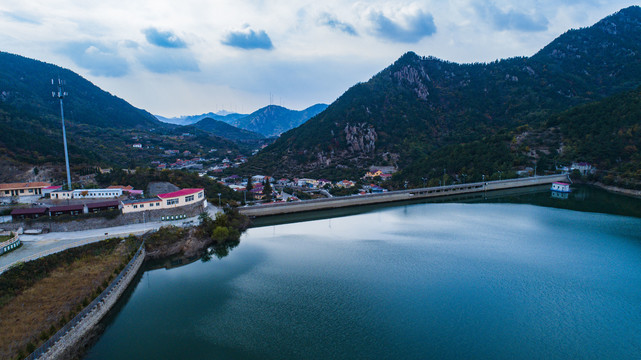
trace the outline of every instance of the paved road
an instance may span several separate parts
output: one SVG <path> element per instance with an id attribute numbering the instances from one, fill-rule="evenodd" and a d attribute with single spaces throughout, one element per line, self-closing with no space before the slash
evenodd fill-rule
<path id="1" fill-rule="evenodd" d="M 190 226 L 198 223 L 198 216 L 172 221 L 161 221 L 127 225 L 115 227 L 69 232 L 54 232 L 38 235 L 21 235 L 20 239 L 23 245 L 19 248 L 4 255 L 0 256 L 0 274 L 16 263 L 29 261 L 71 248 L 106 239 L 116 237 L 126 237 L 131 234 L 136 235 L 140 235 L 146 232 L 159 229 L 162 226 L 170 225 L 183 226 Z M 209 204 L 207 211 L 213 218 L 219 209 L 213 205 Z"/>

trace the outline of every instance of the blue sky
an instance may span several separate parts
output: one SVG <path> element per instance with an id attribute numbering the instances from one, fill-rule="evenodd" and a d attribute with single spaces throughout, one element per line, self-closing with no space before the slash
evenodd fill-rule
<path id="1" fill-rule="evenodd" d="M 568 29 L 589 26 L 604 17 L 636 2 L 614 0 L 524 1 L 430 0 L 421 1 L 279 0 L 190 0 L 80 1 L 4 0 L 0 5 L 0 50 L 56 64 L 73 70 L 107 91 L 155 114 L 169 116 L 197 114 L 224 109 L 248 113 L 272 102 L 294 109 L 301 109 L 319 102 L 331 103 L 354 83 L 365 81 L 408 51 L 456 62 L 486 62 L 514 56 L 530 56 Z"/>

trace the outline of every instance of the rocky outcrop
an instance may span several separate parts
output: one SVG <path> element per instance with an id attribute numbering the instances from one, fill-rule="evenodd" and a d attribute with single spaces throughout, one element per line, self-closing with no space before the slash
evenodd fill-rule
<path id="1" fill-rule="evenodd" d="M 432 81 L 428 75 L 425 71 L 423 67 L 418 67 L 419 69 L 415 66 L 406 65 L 400 70 L 393 73 L 393 77 L 397 82 L 400 85 L 404 83 L 407 85 L 414 87 L 414 90 L 419 98 L 423 100 L 427 100 L 427 98 L 430 94 L 427 87 L 423 81 Z"/>
<path id="2" fill-rule="evenodd" d="M 196 236 L 194 228 L 190 228 L 184 237 L 170 243 L 152 247 L 148 247 L 146 255 L 146 259 L 153 260 L 157 260 L 167 258 L 178 255 L 183 255 L 187 257 L 191 257 L 200 253 L 213 244 L 213 239 L 200 238 Z"/>
<path id="3" fill-rule="evenodd" d="M 348 123 L 344 129 L 345 136 L 347 144 L 347 149 L 351 154 L 358 153 L 369 154 L 374 152 L 376 148 L 375 142 L 379 138 L 373 126 L 366 123 L 363 123 L 352 125 Z"/>

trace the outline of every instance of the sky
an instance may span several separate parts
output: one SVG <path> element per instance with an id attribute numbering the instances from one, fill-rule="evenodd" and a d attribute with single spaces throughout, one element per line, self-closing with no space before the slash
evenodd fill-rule
<path id="1" fill-rule="evenodd" d="M 153 114 L 167 116 L 194 115 L 223 109 L 234 112 L 249 113 L 270 103 L 300 110 L 317 103 L 331 103 L 351 86 L 368 80 L 408 51 L 459 63 L 486 62 L 517 56 L 530 56 L 567 30 L 589 26 L 618 10 L 639 3 L 619 0 L 536 0 L 532 1 L 430 0 L 421 1 L 283 0 L 99 0 L 56 0 L 3 0 L 0 4 L 0 50 L 55 64 L 72 70 L 107 91 Z M 66 89 L 72 97 L 74 89 Z"/>

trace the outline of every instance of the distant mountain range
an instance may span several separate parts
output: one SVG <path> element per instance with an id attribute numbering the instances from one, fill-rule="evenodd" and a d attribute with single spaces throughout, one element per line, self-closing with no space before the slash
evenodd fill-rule
<path id="1" fill-rule="evenodd" d="M 216 113 L 210 112 L 205 114 L 186 116 L 168 118 L 158 115 L 154 115 L 157 119 L 163 122 L 176 125 L 185 126 L 194 124 L 206 118 L 222 121 L 228 124 L 237 119 L 247 116 L 247 114 L 230 113 L 224 110 Z"/>
<path id="2" fill-rule="evenodd" d="M 265 137 L 277 137 L 282 133 L 298 126 L 328 108 L 326 104 L 317 104 L 301 111 L 291 110 L 280 106 L 270 105 L 262 108 L 248 115 L 244 114 L 230 113 L 223 114 L 210 112 L 206 114 L 168 118 L 156 115 L 158 119 L 164 122 L 183 126 L 195 124 L 200 121 L 207 118 L 220 121 L 245 130 L 261 134 Z"/>
<path id="3" fill-rule="evenodd" d="M 216 120 L 212 118 L 205 118 L 192 125 L 185 127 L 187 129 L 193 127 L 213 134 L 224 138 L 236 141 L 255 140 L 266 138 L 262 134 L 238 128 L 222 121 Z"/>
<path id="4" fill-rule="evenodd" d="M 632 6 L 607 17 L 590 27 L 566 32 L 531 57 L 518 57 L 487 63 L 459 64 L 428 57 L 420 57 L 410 51 L 367 82 L 353 86 L 323 112 L 300 126 L 285 133 L 246 164 L 245 172 L 290 176 L 314 175 L 328 177 L 355 176 L 371 165 L 394 165 L 401 170 L 396 179 L 405 178 L 416 184 L 423 183 L 422 178 L 439 179 L 445 170 L 450 179 L 466 175 L 470 181 L 485 175 L 505 173 L 520 167 L 534 167 L 541 156 L 554 160 L 568 160 L 564 139 L 544 130 L 547 121 L 568 109 L 637 88 L 641 82 L 641 7 Z M 540 134 L 542 143 L 548 138 L 547 150 L 541 152 L 519 147 L 516 136 L 527 137 L 527 129 Z M 613 124 L 601 130 L 616 134 L 618 130 Z M 464 153 L 467 160 L 447 162 Z M 485 153 L 499 154 L 498 158 L 484 158 Z M 496 150 L 489 151 L 483 146 L 495 146 Z M 502 156 L 511 152 L 519 156 Z M 575 160 L 582 160 L 580 151 Z"/>
<path id="5" fill-rule="evenodd" d="M 276 105 L 269 105 L 258 110 L 247 116 L 231 121 L 230 124 L 243 129 L 260 133 L 267 137 L 275 137 L 284 132 L 299 126 L 326 109 L 328 105 L 324 104 L 316 104 L 308 108 L 300 111 L 292 110 Z"/>

